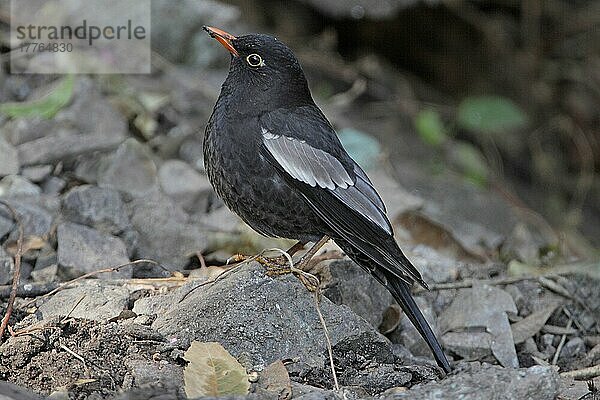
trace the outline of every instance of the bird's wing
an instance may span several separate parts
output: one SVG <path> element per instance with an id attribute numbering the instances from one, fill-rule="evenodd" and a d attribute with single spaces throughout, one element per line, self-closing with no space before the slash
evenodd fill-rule
<path id="1" fill-rule="evenodd" d="M 321 123 L 313 124 L 314 119 L 306 119 L 304 115 L 287 115 L 285 122 L 273 124 L 269 119 L 261 120 L 262 152 L 266 157 L 282 174 L 291 185 L 299 190 L 314 210 L 331 228 L 335 233 L 354 245 L 391 273 L 409 282 L 416 281 L 423 283 L 420 274 L 401 252 L 394 240 L 391 225 L 385 213 L 385 208 L 382 201 L 364 172 L 346 153 L 330 125 Z M 307 135 L 305 129 L 314 129 L 316 125 L 320 131 L 313 135 Z M 296 119 L 305 119 L 303 124 Z M 295 129 L 304 129 L 301 133 Z"/>
<path id="2" fill-rule="evenodd" d="M 312 188 L 325 189 L 340 202 L 356 211 L 389 234 L 392 234 L 391 226 L 385 214 L 383 203 L 369 181 L 352 171 L 347 171 L 342 162 L 327 152 L 311 146 L 305 141 L 286 136 L 274 134 L 262 127 L 262 132 L 264 147 L 277 163 L 279 167 L 295 180 L 302 182 Z"/>

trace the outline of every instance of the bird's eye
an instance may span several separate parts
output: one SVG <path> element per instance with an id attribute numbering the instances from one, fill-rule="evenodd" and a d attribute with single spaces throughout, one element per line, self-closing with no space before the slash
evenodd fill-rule
<path id="1" fill-rule="evenodd" d="M 265 64 L 264 63 L 260 55 L 256 54 L 251 54 L 246 57 L 246 60 L 250 66 L 255 67 L 261 66 Z"/>

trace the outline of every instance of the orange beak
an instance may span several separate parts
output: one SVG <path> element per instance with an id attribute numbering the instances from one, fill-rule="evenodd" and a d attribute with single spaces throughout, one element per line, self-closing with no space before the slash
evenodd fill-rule
<path id="1" fill-rule="evenodd" d="M 208 26 L 203 26 L 203 29 L 208 32 L 208 34 L 219 42 L 233 55 L 237 57 L 239 55 L 237 51 L 232 44 L 232 40 L 236 40 L 236 37 L 220 29 Z"/>

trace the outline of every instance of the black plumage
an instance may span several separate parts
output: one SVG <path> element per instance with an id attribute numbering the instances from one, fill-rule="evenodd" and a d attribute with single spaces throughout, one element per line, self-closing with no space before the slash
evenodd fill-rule
<path id="1" fill-rule="evenodd" d="M 232 53 L 230 69 L 206 129 L 204 141 L 205 166 L 212 185 L 228 207 L 254 229 L 263 235 L 296 239 L 302 242 L 316 242 L 325 236 L 332 238 L 349 257 L 371 274 L 388 289 L 429 345 L 439 366 L 448 372 L 450 367 L 438 341 L 410 294 L 410 286 L 415 282 L 426 287 L 419 272 L 404 255 L 394 240 L 391 225 L 385 213 L 385 206 L 365 173 L 344 149 L 330 123 L 313 101 L 301 66 L 290 49 L 274 37 L 261 34 L 252 34 L 236 37 L 213 27 L 204 28 Z"/>

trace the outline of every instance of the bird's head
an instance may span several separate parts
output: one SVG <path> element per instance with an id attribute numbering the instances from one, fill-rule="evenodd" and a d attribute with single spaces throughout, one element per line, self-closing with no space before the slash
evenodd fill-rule
<path id="1" fill-rule="evenodd" d="M 313 102 L 302 68 L 290 48 L 273 36 L 262 34 L 248 34 L 237 37 L 217 28 L 205 26 L 204 30 L 223 45 L 231 54 L 231 63 L 228 76 L 224 85 L 232 95 L 235 101 L 249 104 L 250 112 L 259 113 L 277 108 L 286 108 L 308 104 Z"/>

